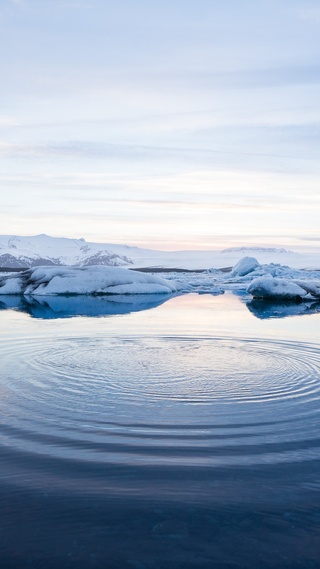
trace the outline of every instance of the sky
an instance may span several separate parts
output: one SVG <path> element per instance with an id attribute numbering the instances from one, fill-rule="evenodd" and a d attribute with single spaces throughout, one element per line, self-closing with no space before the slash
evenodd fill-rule
<path id="1" fill-rule="evenodd" d="M 311 0 L 54 0 L 0 0 L 1 51 L 0 66 L 0 233 L 22 235 L 46 234 L 109 243 L 121 243 L 166 250 L 211 249 L 242 245 L 281 245 L 289 248 L 320 245 L 320 190 L 320 1 Z"/>

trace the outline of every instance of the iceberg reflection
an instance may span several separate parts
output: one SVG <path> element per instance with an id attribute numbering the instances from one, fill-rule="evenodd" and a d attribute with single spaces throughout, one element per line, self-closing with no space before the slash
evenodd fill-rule
<path id="1" fill-rule="evenodd" d="M 13 310 L 25 313 L 34 318 L 45 319 L 60 319 L 80 316 L 85 317 L 98 317 L 123 315 L 155 308 L 163 304 L 168 300 L 180 295 L 141 294 L 137 295 L 120 295 L 108 296 L 80 295 L 68 296 L 58 295 L 38 297 L 22 295 L 1 295 L 0 310 Z M 259 319 L 283 318 L 316 314 L 320 313 L 320 300 L 303 301 L 299 303 L 288 301 L 278 301 L 259 299 L 250 299 L 241 292 L 233 291 L 234 295 L 238 296 L 240 301 L 245 304 L 250 313 Z"/>
<path id="2" fill-rule="evenodd" d="M 167 301 L 171 296 L 157 294 L 135 295 L 97 296 L 84 295 L 70 296 L 51 296 L 41 297 L 2 295 L 0 302 L 0 310 L 10 309 L 26 313 L 35 318 L 44 319 L 49 319 L 70 318 L 78 316 L 91 317 L 98 317 L 128 314 L 134 312 L 142 311 L 157 307 Z"/>
<path id="3" fill-rule="evenodd" d="M 320 301 L 312 301 L 296 303 L 289 301 L 276 302 L 271 300 L 254 299 L 246 303 L 248 310 L 255 316 L 260 319 L 282 318 L 303 315 L 308 315 L 320 313 Z"/>

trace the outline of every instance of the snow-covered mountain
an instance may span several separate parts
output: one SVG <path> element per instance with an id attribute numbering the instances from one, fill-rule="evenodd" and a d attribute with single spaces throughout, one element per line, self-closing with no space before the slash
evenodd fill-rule
<path id="1" fill-rule="evenodd" d="M 0 236 L 0 267 L 14 268 L 27 267 L 32 267 L 46 265 L 55 265 L 59 266 L 63 265 L 80 266 L 96 265 L 119 266 L 126 266 L 133 263 L 127 256 L 118 254 L 111 250 L 105 245 L 92 243 L 88 243 L 83 239 L 55 238 L 42 234 L 31 237 L 9 236 Z"/>
<path id="2" fill-rule="evenodd" d="M 230 248 L 222 249 L 221 254 L 239 253 L 248 255 L 249 253 L 252 254 L 256 254 L 260 253 L 265 254 L 289 254 L 293 253 L 293 252 L 284 248 L 266 247 L 232 247 Z"/>
<path id="3" fill-rule="evenodd" d="M 47 265 L 76 267 L 96 265 L 115 266 L 122 266 L 130 268 L 142 268 L 146 267 L 159 268 L 173 268 L 200 269 L 232 267 L 243 257 L 248 255 L 254 257 L 261 263 L 278 263 L 297 268 L 320 268 L 320 253 L 302 254 L 281 248 L 267 247 L 234 247 L 229 249 L 206 251 L 164 251 L 145 249 L 127 245 L 87 242 L 83 239 L 55 238 L 42 234 L 35 236 L 0 236 L 0 267 L 15 268 L 23 268 Z"/>

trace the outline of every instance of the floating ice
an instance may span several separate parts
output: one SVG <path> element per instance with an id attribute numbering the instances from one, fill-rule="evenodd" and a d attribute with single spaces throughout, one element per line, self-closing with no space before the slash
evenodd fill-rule
<path id="1" fill-rule="evenodd" d="M 294 282 L 312 296 L 316 298 L 320 298 L 320 281 L 313 281 L 295 280 Z"/>
<path id="2" fill-rule="evenodd" d="M 137 294 L 171 294 L 177 291 L 175 284 L 160 277 L 153 275 L 117 267 L 92 266 L 79 268 L 61 267 L 41 267 L 29 269 L 17 274 L 7 276 L 0 278 L 0 293 L 5 295 L 20 294 L 36 296 L 73 294 L 77 295 L 104 294 L 110 295 Z"/>
<path id="3" fill-rule="evenodd" d="M 257 260 L 253 257 L 246 256 L 241 259 L 233 268 L 230 275 L 231 277 L 238 276 L 244 276 L 250 273 L 259 267 L 260 267 L 260 265 Z"/>
<path id="4" fill-rule="evenodd" d="M 275 278 L 271 276 L 264 276 L 254 279 L 248 287 L 247 290 L 254 298 L 267 299 L 274 299 L 301 300 L 308 294 L 306 290 L 294 282 L 281 278 Z"/>
<path id="5" fill-rule="evenodd" d="M 53 266 L 29 268 L 23 272 L 0 276 L 0 295 L 46 296 L 51 295 L 129 295 L 186 293 L 211 294 L 221 294 L 225 291 L 242 292 L 246 291 L 256 298 L 297 300 L 302 299 L 320 298 L 320 281 L 318 272 L 294 269 L 287 266 L 274 264 L 262 265 L 252 258 L 245 257 L 234 268 L 231 273 L 216 269 L 211 269 L 201 272 L 167 272 L 154 274 L 148 272 L 134 271 L 121 267 L 94 266 L 78 267 Z"/>

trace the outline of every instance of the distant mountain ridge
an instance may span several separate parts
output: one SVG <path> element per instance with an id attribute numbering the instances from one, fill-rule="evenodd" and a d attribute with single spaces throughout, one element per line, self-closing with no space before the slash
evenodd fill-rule
<path id="1" fill-rule="evenodd" d="M 4 235 L 0 236 L 0 269 L 17 269 L 30 268 L 38 266 L 60 266 L 83 267 L 96 265 L 113 266 L 119 266 L 138 269 L 146 268 L 158 271 L 162 268 L 173 269 L 203 270 L 213 268 L 222 269 L 233 266 L 242 258 L 246 256 L 253 256 L 262 264 L 271 262 L 283 264 L 298 268 L 320 268 L 320 252 L 309 254 L 302 254 L 279 247 L 244 246 L 225 249 L 199 250 L 185 250 L 171 251 L 147 249 L 123 244 L 87 242 L 84 238 L 77 239 L 53 237 L 41 233 L 41 235 L 31 236 Z"/>
<path id="2" fill-rule="evenodd" d="M 264 247 L 245 246 L 241 247 L 235 247 L 227 248 L 222 250 L 221 253 L 250 253 L 248 252 L 255 253 L 264 253 L 273 254 L 271 253 L 280 254 L 294 254 L 294 252 L 284 248 Z"/>
<path id="3" fill-rule="evenodd" d="M 54 238 L 43 234 L 32 237 L 8 236 L 0 236 L 0 267 L 13 268 L 29 268 L 42 265 L 59 266 L 69 265 L 70 266 L 86 266 L 95 265 L 118 266 L 126 266 L 132 264 L 132 260 L 125 255 L 119 255 L 102 244 L 88 243 L 83 239 Z"/>

